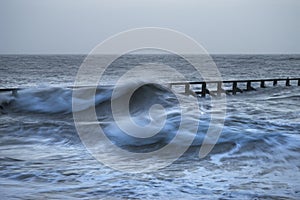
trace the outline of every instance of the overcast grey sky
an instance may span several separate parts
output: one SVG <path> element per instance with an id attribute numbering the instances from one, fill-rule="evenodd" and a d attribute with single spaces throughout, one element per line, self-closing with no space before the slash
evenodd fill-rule
<path id="1" fill-rule="evenodd" d="M 50 53 L 87 53 L 99 43 L 108 37 L 121 31 L 133 28 L 150 26 L 170 28 L 184 33 L 192 37 L 205 47 L 209 53 L 300 53 L 300 0 L 169 0 L 0 0 L 0 54 L 10 54 L 21 53 L 30 54 L 35 53 L 39 54 Z"/>

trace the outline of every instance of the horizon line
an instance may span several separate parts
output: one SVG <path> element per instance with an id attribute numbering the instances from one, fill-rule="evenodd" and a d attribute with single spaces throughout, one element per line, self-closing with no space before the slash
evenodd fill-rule
<path id="1" fill-rule="evenodd" d="M 212 52 L 214 53 L 203 54 L 206 55 L 300 55 L 300 52 L 281 53 L 267 53 L 269 52 L 263 53 L 235 53 L 237 52 L 226 53 Z M 89 53 L 0 53 L 1 57 L 3 55 L 41 55 L 89 55 Z M 153 53 L 132 53 L 129 55 L 164 55 L 169 53 L 155 53 L 151 52 Z M 183 54 L 185 55 L 198 55 L 200 54 L 189 53 Z M 101 54 L 104 55 L 117 55 L 115 54 Z"/>

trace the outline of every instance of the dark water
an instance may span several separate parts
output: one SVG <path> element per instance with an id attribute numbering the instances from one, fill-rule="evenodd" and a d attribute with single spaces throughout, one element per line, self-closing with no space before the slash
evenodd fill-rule
<path id="1" fill-rule="evenodd" d="M 1 113 L 0 118 L 0 194 L 3 199 L 83 199 L 129 199 L 285 199 L 300 199 L 300 103 L 300 89 L 295 81 L 290 88 L 281 83 L 275 87 L 270 85 L 266 88 L 226 97 L 226 115 L 222 134 L 212 152 L 203 159 L 199 159 L 198 153 L 209 124 L 212 113 L 210 97 L 198 99 L 201 113 L 199 127 L 194 140 L 187 152 L 171 165 L 153 172 L 133 174 L 114 170 L 97 161 L 83 146 L 74 126 L 72 111 L 72 89 L 65 87 L 73 85 L 78 68 L 85 57 L 81 55 L 33 56 L 0 56 L 0 79 L 1 88 L 17 87 L 25 89 L 19 91 L 17 97 L 8 92 L 0 92 Z M 157 136 L 142 140 L 125 136 L 115 123 L 110 110 L 112 87 L 101 87 L 97 90 L 95 100 L 82 99 L 84 105 L 95 102 L 98 121 L 114 144 L 126 150 L 140 152 L 150 151 L 163 147 L 174 137 L 181 119 L 178 103 L 168 91 L 154 85 L 147 85 L 136 92 L 130 105 L 132 116 L 141 123 L 148 123 L 150 117 L 146 114 L 153 103 L 159 103 L 166 108 L 167 118 L 166 125 Z M 224 80 L 244 79 L 300 77 L 300 55 L 215 55 L 213 58 L 219 69 Z M 161 63 L 173 66 L 190 74 L 189 80 L 198 80 L 197 74 L 187 67 L 185 61 L 168 55 L 131 55 L 120 58 L 111 65 L 118 66 L 118 70 L 108 69 L 105 80 L 110 83 L 133 66 L 148 63 Z M 187 137 L 194 133 L 186 130 Z M 186 97 L 188 102 L 190 97 Z"/>
<path id="2" fill-rule="evenodd" d="M 0 83 L 1 87 L 21 87 L 44 86 L 68 86 L 73 85 L 79 67 L 82 63 L 85 57 L 84 55 L 2 55 L 0 58 L 0 66 L 1 78 Z M 276 78 L 299 77 L 300 73 L 300 55 L 214 55 L 212 57 L 218 68 L 222 76 L 223 80 L 240 79 Z M 117 77 L 132 67 L 146 63 L 162 63 L 183 71 L 191 72 L 191 69 L 183 59 L 172 55 L 128 55 L 120 58 L 113 63 L 111 69 L 108 73 L 110 78 L 105 81 L 109 82 L 112 78 Z M 198 80 L 200 75 L 194 72 L 190 73 L 189 80 Z M 118 70 L 114 70 L 117 66 Z"/>

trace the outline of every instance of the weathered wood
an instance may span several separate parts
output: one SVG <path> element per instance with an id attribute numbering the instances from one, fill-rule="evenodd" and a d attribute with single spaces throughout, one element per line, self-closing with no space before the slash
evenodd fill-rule
<path id="1" fill-rule="evenodd" d="M 266 81 L 262 80 L 261 81 L 260 87 L 263 88 L 267 87 L 265 86 L 265 82 Z"/>
<path id="2" fill-rule="evenodd" d="M 186 82 L 173 82 L 168 84 L 171 90 L 173 85 L 184 85 L 185 89 L 184 94 L 196 96 L 198 94 L 199 94 L 203 97 L 205 97 L 207 93 L 208 94 L 215 95 L 216 93 L 219 97 L 220 96 L 222 92 L 227 94 L 231 93 L 234 95 L 238 92 L 244 92 L 239 88 L 237 87 L 238 83 L 246 83 L 246 88 L 244 91 L 256 90 L 256 89 L 251 86 L 251 83 L 256 82 L 260 82 L 260 87 L 264 88 L 265 86 L 266 88 L 265 82 L 273 82 L 273 86 L 277 85 L 278 81 L 285 81 L 285 85 L 287 86 L 291 86 L 291 82 L 289 81 L 297 81 L 297 85 L 300 86 L 300 78 L 289 78 L 289 77 L 285 79 L 280 78 L 278 79 L 268 79 L 246 80 L 237 80 L 219 81 L 221 80 L 215 81 L 208 81 Z M 14 96 L 18 96 L 18 90 L 24 89 L 26 88 L 0 88 L 0 92 L 10 92 Z M 217 84 L 217 90 L 215 91 L 209 91 L 207 88 L 207 84 L 211 84 L 209 83 Z M 232 90 L 225 90 L 221 87 L 223 83 L 231 83 L 232 85 Z M 193 88 L 190 86 L 195 84 L 199 85 L 203 85 L 201 91 L 193 91 Z M 70 86 L 66 88 L 74 89 L 81 88 L 97 87 L 92 85 L 90 86 Z"/>
<path id="3" fill-rule="evenodd" d="M 232 94 L 235 95 L 236 95 L 237 89 L 237 83 L 235 80 L 232 85 Z"/>
<path id="4" fill-rule="evenodd" d="M 206 82 L 202 83 L 202 86 L 201 97 L 205 97 L 206 95 L 206 90 L 207 92 L 206 87 L 206 83 L 204 83 Z"/>
<path id="5" fill-rule="evenodd" d="M 222 81 L 224 83 L 231 83 L 235 81 L 235 82 L 240 83 L 244 83 L 249 81 L 254 82 L 261 82 L 262 80 L 266 82 L 273 82 L 274 80 L 281 81 L 285 81 L 287 80 L 283 78 L 280 78 L 276 79 L 258 79 L 242 80 L 232 80 Z M 221 81 L 194 81 L 195 82 L 191 81 L 193 82 L 188 82 L 193 85 L 194 84 L 200 84 L 204 83 L 204 82 L 208 84 L 211 83 L 217 83 Z M 300 78 L 291 78 L 288 80 L 297 80 Z M 183 84 L 186 82 L 176 82 L 176 84 Z"/>
<path id="6" fill-rule="evenodd" d="M 20 90 L 23 88 L 0 88 L 0 92 L 7 92 Z"/>
<path id="7" fill-rule="evenodd" d="M 255 90 L 256 89 L 251 86 L 251 81 L 247 81 L 246 91 L 247 91 Z"/>
<path id="8" fill-rule="evenodd" d="M 17 97 L 18 95 L 18 90 L 21 90 L 21 88 L 2 88 L 1 87 L 0 92 L 11 92 L 12 96 Z"/>
<path id="9" fill-rule="evenodd" d="M 221 94 L 223 91 L 222 86 L 222 82 L 218 82 L 217 85 L 217 96 L 221 96 Z"/>
<path id="10" fill-rule="evenodd" d="M 185 85 L 185 94 L 188 95 L 190 94 L 190 85 L 191 84 L 187 83 Z"/>
<path id="11" fill-rule="evenodd" d="M 290 81 L 289 76 L 286 80 L 286 86 L 291 86 L 290 83 Z"/>
<path id="12" fill-rule="evenodd" d="M 247 84 L 246 88 L 247 86 L 246 90 L 250 91 L 251 89 L 251 81 L 248 81 Z"/>

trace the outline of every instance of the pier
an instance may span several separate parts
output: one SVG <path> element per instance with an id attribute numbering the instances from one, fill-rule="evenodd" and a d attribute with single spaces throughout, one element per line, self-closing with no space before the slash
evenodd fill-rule
<path id="1" fill-rule="evenodd" d="M 279 81 L 280 82 L 284 82 L 285 86 L 291 86 L 291 81 L 295 81 L 297 82 L 297 86 L 300 86 L 300 78 L 288 78 L 284 79 L 281 78 L 277 79 L 266 79 L 238 80 L 216 81 L 207 81 L 185 82 L 178 82 L 170 83 L 169 86 L 170 89 L 175 86 L 184 86 L 184 94 L 186 95 L 190 95 L 204 97 L 209 94 L 209 95 L 216 96 L 221 96 L 222 93 L 235 95 L 238 93 L 242 93 L 245 91 L 249 91 L 256 90 L 252 85 L 252 83 L 260 83 L 260 87 L 262 88 L 266 88 L 266 83 L 268 82 L 272 83 L 273 86 L 277 86 Z M 213 85 L 215 85 L 215 90 L 209 90 L 207 86 L 208 84 Z M 231 85 L 230 89 L 223 89 L 223 88 L 224 83 L 225 84 Z M 244 88 L 238 85 L 240 84 L 245 84 Z M 191 86 L 197 86 L 200 88 L 198 89 L 194 89 L 196 88 Z"/>

